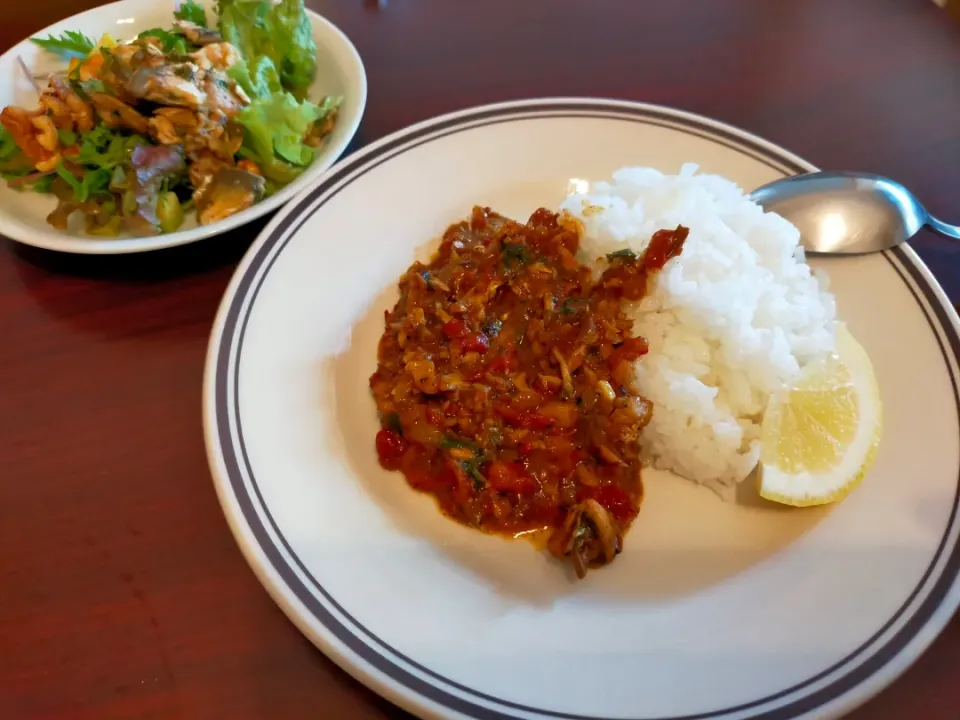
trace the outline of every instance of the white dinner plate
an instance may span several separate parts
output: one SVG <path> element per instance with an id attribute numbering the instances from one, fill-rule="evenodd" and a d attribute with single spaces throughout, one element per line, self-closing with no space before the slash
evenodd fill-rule
<path id="1" fill-rule="evenodd" d="M 85 235 L 78 215 L 68 231 L 59 231 L 48 224 L 45 219 L 57 204 L 53 196 L 12 190 L 0 179 L 0 234 L 26 244 L 58 251 L 87 254 L 119 254 L 149 251 L 190 243 L 235 229 L 281 206 L 310 185 L 340 157 L 358 128 L 366 104 L 367 86 L 365 71 L 359 55 L 349 39 L 335 25 L 309 10 L 317 50 L 317 74 L 307 98 L 318 101 L 327 95 L 341 95 L 343 99 L 335 128 L 313 162 L 297 180 L 250 208 L 211 225 L 199 226 L 190 212 L 182 229 L 173 233 L 142 237 L 125 235 L 115 238 L 98 238 Z M 173 23 L 174 3 L 170 0 L 122 0 L 80 13 L 36 33 L 30 37 L 58 36 L 68 30 L 79 31 L 97 40 L 106 32 L 119 41 L 132 39 L 141 32 L 153 28 L 170 28 Z M 65 69 L 66 63 L 35 45 L 27 38 L 0 57 L 0 108 L 13 104 L 32 109 L 38 105 L 38 94 L 16 60 L 19 56 L 36 77 Z M 208 20 L 215 20 L 214 2 L 202 2 L 207 9 Z"/>
<path id="2" fill-rule="evenodd" d="M 205 439 L 219 499 L 241 549 L 263 584 L 295 624 L 329 657 L 375 691 L 423 718 L 701 720 L 835 718 L 879 691 L 917 658 L 947 622 L 960 600 L 957 510 L 960 469 L 957 316 L 931 274 L 908 246 L 880 255 L 815 261 L 830 274 L 840 314 L 872 357 L 885 407 L 883 437 L 875 464 L 859 488 L 832 508 L 792 509 L 766 504 L 747 491 L 731 504 L 675 476 L 647 471 L 645 502 L 618 561 L 578 582 L 528 544 L 485 536 L 442 517 L 431 499 L 410 490 L 401 475 L 380 470 L 373 445 L 378 422 L 368 385 L 385 311 L 397 300 L 396 280 L 415 258 L 426 258 L 442 230 L 481 203 L 522 220 L 541 204 L 555 209 L 570 188 L 603 178 L 622 165 L 649 165 L 672 173 L 691 160 L 748 188 L 814 167 L 785 150 L 735 128 L 690 113 L 617 101 L 550 99 L 493 105 L 440 117 L 384 138 L 331 170 L 276 217 L 242 261 L 226 293 L 212 332 L 204 388 Z"/>

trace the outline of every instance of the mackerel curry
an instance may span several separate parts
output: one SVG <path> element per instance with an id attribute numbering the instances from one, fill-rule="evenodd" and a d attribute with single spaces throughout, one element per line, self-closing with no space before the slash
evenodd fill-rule
<path id="1" fill-rule="evenodd" d="M 621 550 L 623 534 L 637 515 L 643 494 L 638 439 L 653 410 L 650 402 L 633 391 L 633 363 L 648 351 L 645 339 L 632 336 L 632 322 L 621 309 L 622 300 L 638 301 L 645 295 L 648 276 L 681 251 L 687 228 L 657 231 L 642 257 L 626 249 L 608 257 L 606 271 L 595 281 L 590 268 L 577 262 L 580 232 L 577 222 L 540 208 L 525 225 L 478 206 L 469 220 L 450 226 L 430 264 L 414 263 L 399 281 L 400 300 L 385 316 L 385 329 L 378 347 L 378 368 L 369 380 L 383 426 L 376 436 L 376 448 L 382 467 L 401 471 L 413 488 L 433 495 L 444 513 L 458 522 L 491 533 L 513 536 L 547 530 L 550 553 L 571 563 L 578 576 L 612 561 Z"/>

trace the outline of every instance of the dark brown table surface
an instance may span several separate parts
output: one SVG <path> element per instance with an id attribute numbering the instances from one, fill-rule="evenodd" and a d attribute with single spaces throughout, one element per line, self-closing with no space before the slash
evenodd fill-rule
<path id="1" fill-rule="evenodd" d="M 311 646 L 273 604 L 241 557 L 218 506 L 206 464 L 200 413 L 202 370 L 209 327 L 235 264 L 263 223 L 193 246 L 138 256 L 107 258 L 58 255 L 0 242 L 0 719 L 253 718 L 407 718 L 352 680 Z M 709 115 L 758 133 L 825 167 L 859 169 L 894 176 L 913 189 L 934 213 L 960 222 L 960 25 L 928 0 L 391 0 L 320 0 L 310 3 L 350 35 L 364 59 L 369 77 L 369 105 L 353 148 L 434 114 L 492 101 L 546 95 L 594 95 L 662 103 Z M 850 717 L 855 719 L 958 720 L 960 706 L 960 622 L 956 619 L 904 677 Z M 0 7 L 0 51 L 48 24 L 98 3 L 94 0 L 5 0 Z M 960 245 L 925 234 L 914 243 L 955 302 L 960 299 Z"/>

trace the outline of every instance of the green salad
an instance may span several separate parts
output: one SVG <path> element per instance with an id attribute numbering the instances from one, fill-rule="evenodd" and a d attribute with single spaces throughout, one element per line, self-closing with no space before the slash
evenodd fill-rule
<path id="1" fill-rule="evenodd" d="M 149 29 L 132 40 L 119 43 L 106 34 L 97 41 L 75 31 L 33 40 L 36 45 L 69 61 L 67 71 L 49 76 L 36 109 L 9 106 L 0 111 L 0 174 L 11 188 L 54 195 L 59 203 L 47 220 L 54 227 L 66 230 L 72 217 L 81 214 L 87 234 L 110 237 L 126 231 L 138 235 L 175 232 L 193 209 L 199 223 L 207 225 L 244 210 L 298 177 L 314 160 L 317 151 L 334 128 L 341 98 L 327 96 L 314 101 L 307 95 L 316 74 L 316 46 L 302 0 L 219 0 L 215 25 L 201 4 L 188 0 L 177 7 L 170 27 Z"/>

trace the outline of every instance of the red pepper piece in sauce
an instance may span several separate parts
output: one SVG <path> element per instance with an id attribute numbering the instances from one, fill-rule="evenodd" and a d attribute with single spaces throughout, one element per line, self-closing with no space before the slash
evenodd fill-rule
<path id="1" fill-rule="evenodd" d="M 418 473 L 410 473 L 410 484 L 418 490 L 429 492 L 436 492 L 440 490 L 454 488 L 458 487 L 458 479 L 455 473 L 449 464 L 445 464 L 440 470 L 421 468 Z"/>
<path id="2" fill-rule="evenodd" d="M 495 410 L 509 424 L 526 429 L 541 430 L 548 428 L 554 423 L 554 419 L 538 413 L 516 411 L 506 406 L 496 406 Z"/>
<path id="3" fill-rule="evenodd" d="M 543 430 L 548 428 L 555 422 L 554 419 L 538 413 L 523 413 L 521 420 L 521 427 L 534 430 Z"/>
<path id="4" fill-rule="evenodd" d="M 486 335 L 477 333 L 468 335 L 461 340 L 461 347 L 464 352 L 470 352 L 485 353 L 489 348 L 489 340 Z"/>
<path id="5" fill-rule="evenodd" d="M 521 413 L 503 405 L 495 405 L 495 411 L 507 422 L 512 425 L 519 426 L 522 415 Z"/>
<path id="6" fill-rule="evenodd" d="M 537 488 L 536 480 L 528 474 L 521 465 L 514 463 L 508 463 L 500 461 L 495 461 L 490 464 L 487 475 L 489 487 L 499 492 L 508 492 L 520 494 L 526 494 L 534 492 Z"/>
<path id="7" fill-rule="evenodd" d="M 637 337 L 633 338 L 628 338 L 611 353 L 609 360 L 609 367 L 616 368 L 621 362 L 633 362 L 649 352 L 649 346 L 647 340 L 642 337 Z"/>
<path id="8" fill-rule="evenodd" d="M 443 324 L 443 333 L 448 339 L 460 341 L 461 350 L 464 352 L 472 352 L 485 353 L 489 348 L 489 340 L 486 335 L 479 333 L 472 333 L 464 322 L 459 319 L 453 319 Z"/>
<path id="9" fill-rule="evenodd" d="M 494 373 L 505 373 L 514 370 L 517 364 L 516 351 L 514 347 L 510 346 L 503 354 L 493 358 L 487 365 L 487 372 Z"/>
<path id="10" fill-rule="evenodd" d="M 620 485 L 603 485 L 594 492 L 594 499 L 609 512 L 619 521 L 623 521 L 631 519 L 635 512 L 629 495 Z"/>
<path id="11" fill-rule="evenodd" d="M 558 457 L 556 461 L 556 466 L 564 469 L 565 473 L 569 474 L 574 472 L 579 464 L 586 460 L 588 456 L 581 450 L 575 449 L 568 454 L 569 455 Z"/>
<path id="12" fill-rule="evenodd" d="M 443 332 L 446 337 L 450 339 L 460 339 L 466 336 L 469 332 L 465 323 L 459 319 L 453 319 L 443 324 Z"/>
<path id="13" fill-rule="evenodd" d="M 439 483 L 444 487 L 455 487 L 458 482 L 458 478 L 448 462 L 444 467 L 439 476 Z"/>
<path id="14" fill-rule="evenodd" d="M 456 272 L 451 279 L 450 284 L 456 296 L 459 297 L 466 295 L 468 290 L 476 284 L 477 273 L 473 271 L 463 271 L 461 272 Z"/>
<path id="15" fill-rule="evenodd" d="M 375 443 L 380 463 L 384 468 L 392 470 L 399 468 L 401 460 L 407 448 L 407 443 L 400 434 L 392 430 L 382 429 L 376 435 Z"/>
<path id="16" fill-rule="evenodd" d="M 658 270 L 663 268 L 667 261 L 681 253 L 683 245 L 689 233 L 689 229 L 679 224 L 675 230 L 660 229 L 654 233 L 644 254 L 644 267 L 649 270 Z"/>
<path id="17" fill-rule="evenodd" d="M 422 468 L 414 468 L 405 472 L 408 483 L 414 489 L 424 492 L 435 492 L 437 488 L 437 481 L 435 476 L 426 469 Z"/>

